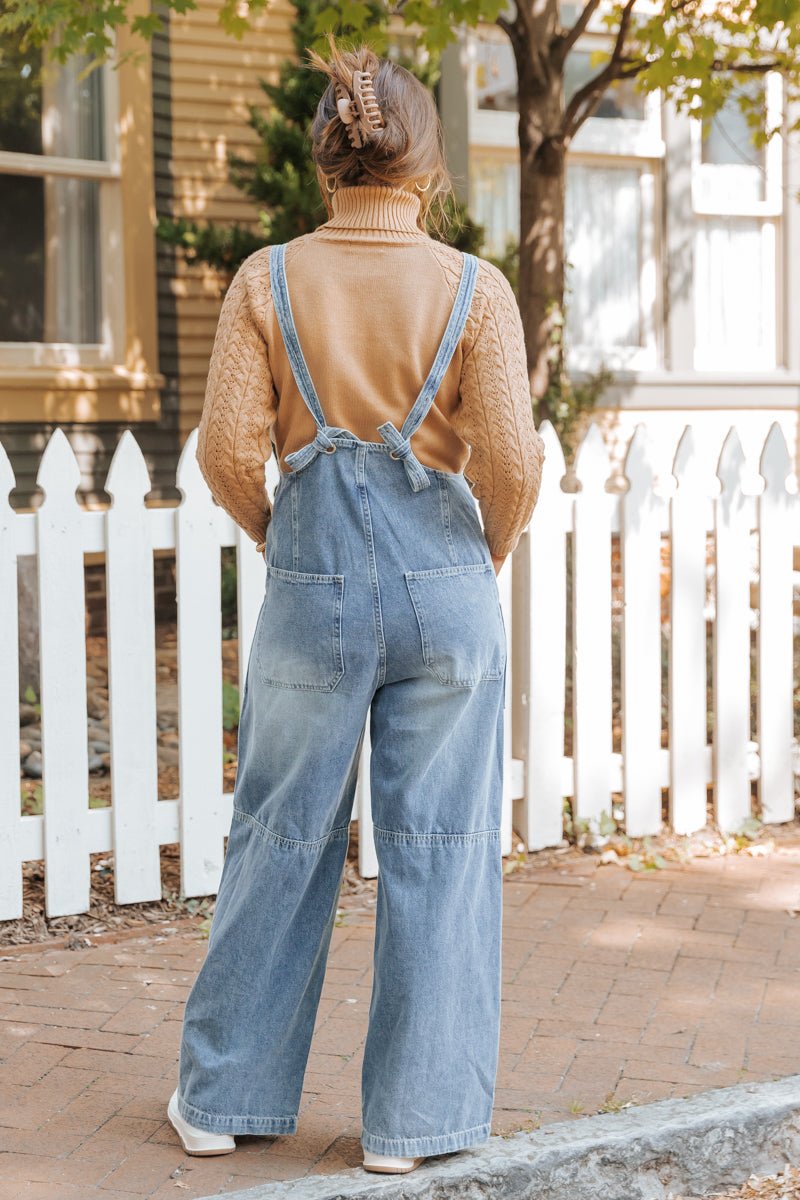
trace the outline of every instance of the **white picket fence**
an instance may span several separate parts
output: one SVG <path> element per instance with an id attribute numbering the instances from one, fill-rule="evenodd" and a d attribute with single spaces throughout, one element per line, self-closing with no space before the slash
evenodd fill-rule
<path id="1" fill-rule="evenodd" d="M 669 789 L 669 825 L 680 834 L 706 826 L 707 786 L 714 785 L 714 820 L 722 831 L 736 831 L 751 814 L 751 780 L 756 778 L 763 821 L 781 823 L 794 816 L 793 731 L 793 547 L 800 542 L 800 507 L 789 453 L 780 427 L 774 424 L 760 453 L 760 477 L 746 487 L 744 454 L 735 428 L 728 432 L 715 471 L 702 463 L 687 425 L 670 468 L 659 481 L 645 426 L 637 426 L 623 465 L 628 490 L 607 490 L 611 464 L 599 427 L 591 424 L 574 463 L 577 486 L 564 491 L 565 459 L 553 427 L 545 421 L 546 460 L 540 496 L 530 526 L 498 579 L 510 645 L 502 853 L 512 851 L 512 824 L 530 850 L 562 840 L 564 797 L 571 797 L 573 815 L 595 823 L 623 795 L 625 832 L 635 837 L 658 833 L 662 826 L 662 789 Z M 113 503 L 105 510 L 86 511 L 75 498 L 80 470 L 66 436 L 57 428 L 45 448 L 37 478 L 45 497 L 36 512 L 15 513 L 7 498 L 15 483 L 8 457 L 0 444 L 0 899 L 0 920 L 22 914 L 22 863 L 44 859 L 47 914 L 74 914 L 89 908 L 90 853 L 113 851 L 117 903 L 160 899 L 159 846 L 180 842 L 182 894 L 209 895 L 217 890 L 233 799 L 213 784 L 223 778 L 220 546 L 237 548 L 240 680 L 244 673 L 264 587 L 264 564 L 247 535 L 214 503 L 196 463 L 196 429 L 184 445 L 176 476 L 183 501 L 171 508 L 144 506 L 151 482 L 139 446 L 130 431 L 121 437 L 105 484 Z M 38 554 L 44 814 L 20 816 L 17 556 Z M 106 560 L 112 805 L 89 809 L 84 569 L 86 552 L 102 552 Z M 180 795 L 158 801 L 153 553 L 174 548 L 177 567 Z M 612 540 L 619 534 L 623 598 L 621 625 L 622 753 L 612 745 Z M 359 869 L 367 877 L 378 873 L 370 817 L 367 727 L 354 812 L 359 821 Z M 668 749 L 662 748 L 661 578 L 664 538 L 670 548 Z M 571 594 L 573 756 L 564 754 L 567 604 Z M 751 579 L 757 577 L 757 736 L 751 739 Z M 706 620 L 713 617 L 713 739 L 707 740 Z M 707 538 L 714 547 L 712 612 L 707 611 Z M 277 476 L 270 460 L 266 482 L 271 495 Z"/>

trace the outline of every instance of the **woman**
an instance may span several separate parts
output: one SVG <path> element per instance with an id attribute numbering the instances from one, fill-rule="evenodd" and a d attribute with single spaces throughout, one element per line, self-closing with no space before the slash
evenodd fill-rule
<path id="1" fill-rule="evenodd" d="M 266 562 L 266 587 L 243 688 L 234 812 L 206 959 L 186 1004 L 177 1087 L 168 1114 L 189 1154 L 233 1151 L 235 1134 L 293 1135 L 345 861 L 358 764 L 367 715 L 370 719 L 372 816 L 379 865 L 373 983 L 362 1071 L 363 1165 L 373 1171 L 411 1170 L 426 1156 L 462 1149 L 489 1138 L 499 1041 L 502 861 L 500 851 L 506 636 L 495 573 L 518 541 L 538 498 L 544 445 L 533 423 L 520 316 L 510 285 L 495 266 L 429 237 L 424 219 L 448 188 L 439 121 L 431 95 L 407 70 L 362 48 L 342 53 L 331 40 L 331 62 L 311 53 L 311 63 L 330 77 L 312 126 L 313 156 L 330 220 L 309 234 L 253 253 L 237 271 L 221 310 L 199 432 L 198 461 L 215 498 L 254 539 Z M 281 474 L 271 506 L 264 488 L 264 462 L 274 451 Z"/>

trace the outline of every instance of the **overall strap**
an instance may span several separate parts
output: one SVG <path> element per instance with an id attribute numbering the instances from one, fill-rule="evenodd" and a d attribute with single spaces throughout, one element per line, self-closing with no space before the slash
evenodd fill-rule
<path id="1" fill-rule="evenodd" d="M 299 390 L 317 425 L 324 426 L 326 421 L 299 342 L 289 296 L 285 270 L 285 244 L 271 246 L 269 258 L 271 288 L 273 301 L 288 358 Z"/>
<path id="2" fill-rule="evenodd" d="M 399 432 L 392 421 L 387 421 L 377 428 L 383 439 L 391 448 L 391 457 L 402 460 L 413 490 L 418 491 L 430 485 L 429 477 L 411 449 L 410 439 L 428 413 L 461 338 L 468 318 L 476 284 L 478 269 L 478 259 L 472 254 L 464 253 L 461 278 L 448 322 L 431 369 L 415 402 Z"/>
<path id="3" fill-rule="evenodd" d="M 270 247 L 269 261 L 271 289 L 276 314 L 294 378 L 305 403 L 313 417 L 317 427 L 315 439 L 285 457 L 286 464 L 294 470 L 299 470 L 313 460 L 321 450 L 331 454 L 336 448 L 331 433 L 349 432 L 338 427 L 328 426 L 299 341 L 290 301 L 285 269 L 285 244 L 277 244 Z"/>

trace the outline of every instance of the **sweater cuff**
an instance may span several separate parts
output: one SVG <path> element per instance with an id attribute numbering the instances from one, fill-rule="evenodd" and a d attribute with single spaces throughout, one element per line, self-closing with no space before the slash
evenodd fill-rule
<path id="1" fill-rule="evenodd" d="M 488 543 L 490 552 L 495 557 L 505 557 L 512 553 L 516 548 L 521 538 L 521 533 L 513 537 L 502 542 L 494 543 Z"/>

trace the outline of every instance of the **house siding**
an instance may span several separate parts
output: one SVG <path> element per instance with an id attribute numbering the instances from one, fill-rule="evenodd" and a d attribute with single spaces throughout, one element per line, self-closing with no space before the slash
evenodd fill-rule
<path id="1" fill-rule="evenodd" d="M 223 34 L 217 22 L 218 5 L 214 0 L 200 0 L 199 8 L 183 16 L 167 15 L 151 46 L 155 214 L 256 227 L 255 207 L 228 181 L 227 153 L 248 153 L 258 144 L 247 124 L 248 104 L 267 105 L 258 79 L 276 80 L 281 61 L 294 54 L 290 30 L 293 8 L 279 1 L 257 20 L 252 31 L 241 41 Z M 173 480 L 181 448 L 200 417 L 210 354 L 226 280 L 209 267 L 187 263 L 182 253 L 156 239 L 158 367 L 166 382 L 160 394 L 161 414 L 158 421 L 0 422 L 0 440 L 10 459 L 18 483 L 10 499 L 15 508 L 35 508 L 43 497 L 35 482 L 43 450 L 56 426 L 65 432 L 74 450 L 81 470 L 80 500 L 89 503 L 109 503 L 103 486 L 114 451 L 123 431 L 130 427 L 145 456 L 153 486 L 148 499 L 168 502 L 179 499 Z"/>

